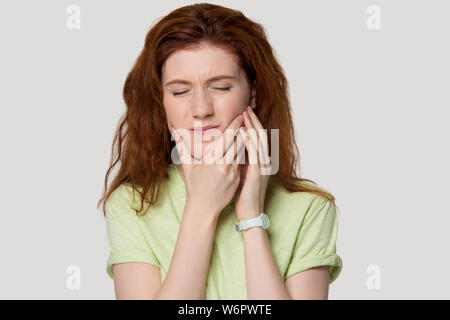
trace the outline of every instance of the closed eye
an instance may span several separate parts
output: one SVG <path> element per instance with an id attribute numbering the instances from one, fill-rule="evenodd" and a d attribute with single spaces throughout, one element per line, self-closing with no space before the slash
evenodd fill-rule
<path id="1" fill-rule="evenodd" d="M 177 92 L 173 92 L 173 96 L 175 96 L 183 94 L 189 91 L 190 90 L 185 90 L 187 91 Z M 213 88 L 216 89 L 224 91 L 230 91 L 228 90 L 232 87 L 226 87 L 222 88 L 216 87 L 218 88 Z"/>

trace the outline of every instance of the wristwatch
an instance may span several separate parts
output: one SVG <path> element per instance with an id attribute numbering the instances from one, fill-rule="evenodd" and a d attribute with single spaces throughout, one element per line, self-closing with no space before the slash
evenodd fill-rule
<path id="1" fill-rule="evenodd" d="M 259 226 L 263 228 L 264 229 L 268 229 L 270 225 L 270 221 L 268 215 L 264 213 L 261 213 L 258 217 L 250 219 L 240 221 L 240 222 L 235 224 L 235 231 L 240 232 L 249 228 Z"/>

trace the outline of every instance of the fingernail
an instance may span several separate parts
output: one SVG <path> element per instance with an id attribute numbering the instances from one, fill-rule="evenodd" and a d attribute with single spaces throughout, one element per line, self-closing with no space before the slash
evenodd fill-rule
<path id="1" fill-rule="evenodd" d="M 177 140 L 179 136 L 176 131 L 172 126 L 171 128 L 171 133 L 174 137 L 176 140 Z"/>

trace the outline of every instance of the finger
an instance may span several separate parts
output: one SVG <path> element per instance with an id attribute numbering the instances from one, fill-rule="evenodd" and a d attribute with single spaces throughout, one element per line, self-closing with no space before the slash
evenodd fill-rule
<path id="1" fill-rule="evenodd" d="M 249 164 L 252 165 L 257 165 L 259 164 L 258 149 L 258 138 L 256 130 L 254 128 L 250 128 L 246 130 L 246 135 L 248 138 L 248 143 L 247 148 L 249 155 Z"/>
<path id="2" fill-rule="evenodd" d="M 257 150 L 255 142 L 255 136 L 256 134 L 254 129 L 250 128 L 245 131 L 241 131 L 244 137 L 245 145 L 245 147 L 247 151 L 246 156 L 247 154 L 248 165 L 258 165 L 258 159 Z"/>
<path id="3" fill-rule="evenodd" d="M 238 134 L 238 128 L 242 125 L 243 121 L 242 115 L 235 117 L 235 118 L 220 136 L 216 141 L 216 142 L 206 147 L 205 149 L 207 156 L 211 156 L 214 147 L 214 157 L 213 155 L 214 162 L 220 162 L 223 157 L 226 153 L 231 145 L 233 145 L 234 141 L 234 137 Z"/>
<path id="4" fill-rule="evenodd" d="M 262 156 L 262 152 L 257 152 L 262 150 L 261 144 L 258 145 L 257 137 L 255 129 L 252 128 L 247 130 L 247 134 L 249 137 L 249 148 L 248 146 L 249 154 L 249 165 L 261 175 L 269 175 L 271 171 L 270 158 Z"/>
<path id="5" fill-rule="evenodd" d="M 235 160 L 234 165 L 233 165 L 235 170 L 238 171 L 240 165 L 244 165 L 245 163 L 246 156 L 245 147 L 245 133 L 242 127 L 239 130 L 237 149 L 236 157 Z"/>
<path id="6" fill-rule="evenodd" d="M 238 169 L 238 167 L 236 163 L 237 162 L 236 158 L 242 150 L 242 148 L 244 144 L 243 139 L 239 136 L 239 130 L 234 139 L 235 140 L 228 149 L 224 156 L 220 159 L 219 159 L 218 163 L 227 165 L 226 166 L 227 170 L 231 170 L 235 173 L 237 173 Z"/>
<path id="7" fill-rule="evenodd" d="M 252 108 L 247 107 L 247 109 L 246 110 L 253 125 L 256 129 L 264 129 L 259 119 Z"/>
<path id="8" fill-rule="evenodd" d="M 244 164 L 245 162 L 245 133 L 243 127 L 240 127 L 239 130 L 239 138 L 238 151 L 236 156 L 237 162 L 237 164 Z"/>
<path id="9" fill-rule="evenodd" d="M 253 108 L 247 108 L 247 112 L 253 126 L 257 131 L 258 140 L 258 144 L 259 148 L 258 147 L 259 160 L 261 165 L 270 165 L 270 161 L 268 151 L 268 139 L 267 132 L 264 128 L 256 115 L 252 109 Z"/>
<path id="10" fill-rule="evenodd" d="M 257 129 L 259 139 L 260 143 L 263 148 L 264 155 L 268 155 L 268 142 L 267 131 L 262 125 L 257 116 L 254 112 L 252 108 L 248 108 L 248 113 L 250 117 L 252 123 L 255 129 Z"/>
<path id="11" fill-rule="evenodd" d="M 249 143 L 246 145 L 249 155 L 249 164 L 253 165 L 257 165 L 259 163 L 258 156 L 258 136 L 257 132 L 252 123 L 247 112 L 244 112 L 244 122 L 246 126 L 246 135 L 248 138 Z"/>
<path id="12" fill-rule="evenodd" d="M 234 142 L 227 151 L 225 155 L 222 159 L 224 160 L 226 164 L 230 164 L 234 166 L 234 167 L 238 166 L 235 164 L 238 163 L 239 157 L 242 157 L 242 153 L 244 145 L 244 141 L 242 137 L 239 133 L 239 130 L 243 130 L 240 127 L 235 137 L 236 141 L 234 141 Z M 238 168 L 233 168 L 236 169 Z"/>

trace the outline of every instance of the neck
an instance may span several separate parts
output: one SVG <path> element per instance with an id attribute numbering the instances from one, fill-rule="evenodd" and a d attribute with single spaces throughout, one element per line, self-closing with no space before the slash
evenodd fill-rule
<path id="1" fill-rule="evenodd" d="M 184 176 L 183 172 L 182 167 L 181 165 L 175 165 L 177 170 L 178 170 L 179 173 L 184 182 L 185 182 Z"/>

